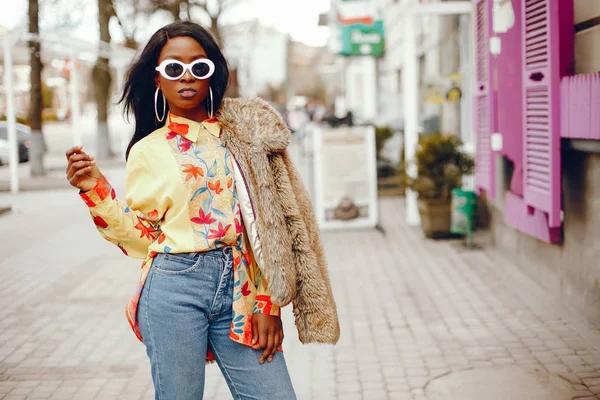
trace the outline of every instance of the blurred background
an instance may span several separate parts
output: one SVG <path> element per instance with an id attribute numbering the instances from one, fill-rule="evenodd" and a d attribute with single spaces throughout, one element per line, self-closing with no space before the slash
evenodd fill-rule
<path id="1" fill-rule="evenodd" d="M 308 189 L 321 227 L 343 334 L 337 347 L 301 345 L 295 335 L 291 309 L 285 308 L 286 356 L 299 399 L 600 399 L 600 135 L 600 0 L 4 0 L 0 6 L 0 246 L 0 399 L 153 399 L 149 370 L 143 346 L 131 334 L 121 311 L 137 283 L 138 263 L 100 240 L 83 204 L 65 179 L 65 150 L 78 143 L 95 156 L 102 171 L 123 194 L 125 151 L 134 129 L 118 104 L 127 67 L 157 29 L 175 20 L 193 20 L 210 29 L 230 64 L 229 97 L 262 97 L 278 110 L 293 133 L 290 153 Z M 217 367 L 208 367 L 206 398 L 231 398 Z"/>

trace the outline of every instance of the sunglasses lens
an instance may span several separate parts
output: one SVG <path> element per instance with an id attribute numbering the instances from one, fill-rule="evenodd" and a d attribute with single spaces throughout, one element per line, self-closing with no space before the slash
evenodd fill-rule
<path id="1" fill-rule="evenodd" d="M 170 63 L 166 65 L 164 70 L 166 75 L 172 78 L 174 78 L 178 77 L 182 74 L 183 70 L 183 68 L 180 64 L 176 63 Z"/>
<path id="2" fill-rule="evenodd" d="M 203 62 L 195 63 L 192 67 L 192 72 L 194 76 L 198 77 L 202 77 L 206 76 L 209 72 L 210 69 L 208 64 L 207 64 Z"/>

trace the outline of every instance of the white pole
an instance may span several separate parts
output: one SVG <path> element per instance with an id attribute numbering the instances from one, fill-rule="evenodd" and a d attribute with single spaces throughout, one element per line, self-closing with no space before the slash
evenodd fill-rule
<path id="1" fill-rule="evenodd" d="M 419 76 L 417 56 L 416 37 L 414 29 L 414 17 L 411 13 L 407 13 L 404 22 L 404 35 L 403 39 L 404 43 L 403 66 L 403 96 L 404 118 L 404 150 L 408 176 L 414 178 L 417 176 L 417 167 L 415 163 L 415 153 L 418 142 L 419 92 Z M 406 220 L 409 225 L 418 225 L 420 221 L 417 203 L 417 193 L 411 190 L 407 190 L 405 196 Z"/>
<path id="2" fill-rule="evenodd" d="M 71 127 L 73 139 L 73 145 L 76 146 L 82 145 L 82 128 L 79 123 L 80 121 L 80 96 L 77 65 L 76 67 L 77 60 L 76 56 L 73 52 L 71 59 L 69 89 L 70 89 L 71 107 Z"/>
<path id="3" fill-rule="evenodd" d="M 363 106 L 364 120 L 374 123 L 377 113 L 377 103 L 378 105 L 377 96 L 377 66 L 375 57 L 371 56 L 364 56 L 362 61 L 363 77 L 364 82 L 363 85 L 364 90 L 363 97 Z"/>
<path id="4" fill-rule="evenodd" d="M 18 149 L 16 127 L 16 118 L 12 68 L 12 48 L 11 37 L 6 34 L 3 41 L 4 59 L 4 83 L 6 103 L 6 112 L 9 148 L 9 159 L 10 183 L 11 193 L 16 194 L 19 192 L 18 160 Z"/>

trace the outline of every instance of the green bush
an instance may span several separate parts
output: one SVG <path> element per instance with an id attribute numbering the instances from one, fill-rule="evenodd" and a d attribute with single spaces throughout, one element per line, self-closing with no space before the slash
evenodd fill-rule
<path id="1" fill-rule="evenodd" d="M 16 121 L 18 123 L 24 124 L 25 125 L 29 125 L 27 118 L 19 116 L 17 116 Z M 4 115 L 0 115 L 0 121 L 6 121 L 6 116 Z"/>
<path id="2" fill-rule="evenodd" d="M 459 137 L 452 135 L 444 135 L 436 133 L 420 137 L 419 144 L 415 155 L 417 166 L 417 178 L 406 177 L 406 186 L 418 193 L 420 198 L 441 199 L 450 199 L 452 189 L 461 187 L 462 177 L 473 173 L 474 169 L 474 162 L 473 158 L 461 150 L 462 142 Z"/>
<path id="3" fill-rule="evenodd" d="M 380 126 L 375 128 L 375 133 L 376 155 L 378 160 L 382 159 L 381 152 L 387 140 L 394 136 L 394 132 L 391 127 L 387 126 Z"/>
<path id="4" fill-rule="evenodd" d="M 53 87 L 47 85 L 46 83 L 42 82 L 42 94 L 43 108 L 48 109 L 48 108 L 52 108 L 54 103 L 54 92 L 55 92 Z"/>

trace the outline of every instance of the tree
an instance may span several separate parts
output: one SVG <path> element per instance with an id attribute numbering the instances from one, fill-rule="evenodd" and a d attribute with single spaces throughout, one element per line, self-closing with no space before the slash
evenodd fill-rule
<path id="1" fill-rule="evenodd" d="M 45 144 L 42 129 L 42 110 L 43 106 L 42 95 L 42 72 L 43 66 L 41 58 L 41 45 L 39 39 L 39 4 L 38 0 L 29 0 L 29 8 L 28 12 L 29 22 L 29 32 L 33 37 L 29 40 L 28 45 L 30 53 L 30 104 L 28 120 L 31 128 L 30 169 L 32 176 L 40 176 L 45 174 L 45 170 L 43 157 L 45 152 Z"/>
<path id="2" fill-rule="evenodd" d="M 210 21 L 209 28 L 218 44 L 221 46 L 223 37 L 220 24 L 220 19 L 223 14 L 237 4 L 241 3 L 244 0 L 150 0 L 150 11 L 163 10 L 169 12 L 175 21 L 182 20 L 182 15 L 184 15 L 188 21 L 192 19 L 191 13 L 195 8 L 203 11 Z"/>
<path id="3" fill-rule="evenodd" d="M 108 128 L 109 103 L 112 79 L 110 69 L 110 44 L 112 39 L 109 28 L 110 20 L 114 17 L 120 25 L 122 32 L 125 37 L 125 46 L 134 49 L 138 46 L 135 39 L 136 25 L 132 23 L 125 25 L 117 13 L 113 0 L 98 0 L 98 22 L 100 38 L 98 57 L 95 65 L 92 70 L 92 78 L 95 90 L 94 91 L 97 108 L 97 157 L 101 159 L 111 158 L 114 154 L 111 147 L 109 126 Z M 139 12 L 138 2 L 128 2 L 128 4 L 131 14 L 127 16 L 133 21 Z"/>
<path id="4" fill-rule="evenodd" d="M 97 61 L 92 71 L 92 77 L 95 88 L 94 92 L 97 106 L 97 157 L 101 159 L 111 158 L 113 155 L 110 142 L 110 135 L 108 127 L 108 113 L 111 82 L 112 80 L 109 67 L 109 55 L 110 47 L 105 45 L 111 43 L 111 37 L 109 29 L 109 24 L 111 17 L 115 14 L 112 0 L 98 0 L 98 17 L 100 36 L 99 52 Z"/>
<path id="5" fill-rule="evenodd" d="M 143 21 L 141 17 L 145 16 L 142 6 L 140 0 L 109 0 L 111 7 L 111 15 L 117 20 L 125 39 L 124 46 L 128 48 L 136 50 L 139 45 L 136 39 L 135 39 L 137 28 L 144 25 L 147 21 Z"/>
<path id="6" fill-rule="evenodd" d="M 267 83 L 263 89 L 259 94 L 259 96 L 267 101 L 272 102 L 272 103 L 276 102 L 280 99 L 285 96 L 285 89 L 283 83 L 277 84 Z"/>

